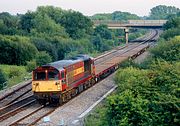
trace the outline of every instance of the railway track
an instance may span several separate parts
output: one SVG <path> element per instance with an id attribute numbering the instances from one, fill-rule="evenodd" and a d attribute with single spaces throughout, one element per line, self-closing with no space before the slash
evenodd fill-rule
<path id="1" fill-rule="evenodd" d="M 8 104 L 8 105 L 1 108 L 0 109 L 0 121 L 2 121 L 18 113 L 19 112 L 23 111 L 24 110 L 29 106 L 35 104 L 36 100 L 34 98 L 32 94 L 31 96 L 25 97 L 25 98 L 10 104 Z"/>
<path id="2" fill-rule="evenodd" d="M 108 55 L 102 60 L 101 58 L 100 60 L 95 62 L 96 68 L 96 72 L 97 76 L 99 76 L 103 74 L 104 73 L 109 70 L 110 67 L 115 67 L 119 65 L 122 61 L 129 59 L 133 59 L 140 55 L 141 54 L 150 46 L 147 42 L 152 40 L 153 39 L 158 35 L 158 31 L 156 30 L 153 32 L 152 32 L 150 36 L 145 40 L 144 41 L 144 42 L 132 44 L 126 48 L 119 50 L 114 51 L 114 52 L 109 55 Z"/>
<path id="3" fill-rule="evenodd" d="M 130 51 L 130 50 L 134 50 L 136 49 L 141 50 L 142 48 L 146 48 L 150 46 L 147 44 L 145 44 L 146 42 L 152 40 L 158 33 L 156 30 L 154 33 L 153 31 L 150 37 L 145 39 L 143 42 L 139 43 L 133 43 L 128 45 L 128 46 L 121 48 L 117 48 L 114 50 L 95 59 L 96 68 L 97 67 L 101 67 L 101 65 L 100 64 L 105 64 L 105 65 L 107 66 L 100 69 L 99 70 L 100 72 L 104 71 L 101 69 L 107 69 L 105 68 L 110 66 L 107 65 L 105 63 L 109 60 L 112 60 L 113 62 L 113 59 L 119 56 L 123 57 L 123 61 L 124 60 L 134 56 L 132 55 L 130 55 Z M 27 109 L 29 105 L 36 105 L 36 104 L 34 100 L 27 102 L 29 101 L 23 102 L 27 103 L 27 105 L 22 102 L 18 105 L 19 104 L 13 101 L 15 101 L 24 95 L 27 94 L 28 90 L 24 91 L 23 87 L 20 89 L 16 91 L 20 91 L 21 90 L 22 93 L 17 96 L 13 98 L 10 98 L 14 100 L 9 100 L 9 101 L 4 103 L 4 105 L 0 108 L 0 112 L 2 112 L 2 114 L 0 114 L 0 117 L 2 117 L 1 121 L 4 121 L 10 117 L 22 111 Z M 33 109 L 31 112 L 26 112 L 26 114 L 12 123 L 8 123 L 8 125 L 33 125 L 39 121 L 42 118 L 47 115 L 48 115 L 56 110 L 56 108 L 52 107 L 43 106 L 39 106 L 37 105 L 39 107 Z M 13 97 L 13 93 L 9 95 L 6 96 L 9 97 Z M 18 109 L 13 111 L 12 107 L 13 108 L 20 108 Z M 1 103 L 2 101 L 3 100 L 7 98 L 1 98 Z M 131 52 L 133 54 L 137 53 L 135 52 Z M 136 56 L 140 55 L 141 54 L 136 54 Z M 25 86 L 24 87 L 28 86 L 28 84 Z M 99 72 L 97 71 L 96 71 L 97 73 Z M 11 116 L 6 116 L 9 115 Z M 1 122 L 0 124 L 1 126 Z"/>
<path id="4" fill-rule="evenodd" d="M 11 124 L 10 125 L 10 126 L 14 126 L 21 125 L 31 126 L 37 123 L 39 120 L 48 115 L 54 111 L 55 111 L 56 107 L 49 106 L 43 105 L 41 106 L 40 106 L 33 111 L 27 114 L 21 118 L 15 121 Z"/>
<path id="5" fill-rule="evenodd" d="M 156 36 L 157 36 L 158 32 L 156 29 L 155 31 L 151 31 L 149 35 L 148 33 L 148 36 L 144 38 L 142 38 L 141 42 L 135 43 L 130 43 L 127 45 L 123 47 L 120 47 L 116 48 L 113 50 L 105 54 L 103 54 L 103 55 L 96 58 L 95 59 L 96 62 L 94 63 L 96 64 L 100 64 L 100 63 L 105 61 L 103 60 L 108 60 L 110 58 L 114 57 L 114 55 L 120 55 L 129 51 L 130 50 L 131 50 L 139 46 L 144 44 Z"/>
<path id="6" fill-rule="evenodd" d="M 18 100 L 25 95 L 26 95 L 26 94 L 31 92 L 31 83 L 32 82 L 28 83 L 24 85 L 23 85 L 15 90 L 11 91 L 13 92 L 8 93 L 2 97 L 0 99 L 0 108 L 1 108 L 10 104 Z"/>

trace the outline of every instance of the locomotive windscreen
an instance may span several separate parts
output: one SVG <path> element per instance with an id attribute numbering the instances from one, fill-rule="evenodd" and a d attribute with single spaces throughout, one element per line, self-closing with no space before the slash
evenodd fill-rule
<path id="1" fill-rule="evenodd" d="M 58 78 L 59 72 L 56 70 L 51 70 L 53 71 L 48 71 L 48 80 L 58 80 Z"/>
<path id="2" fill-rule="evenodd" d="M 39 71 L 37 70 L 38 71 L 34 71 L 34 80 L 58 80 L 59 78 L 59 74 L 58 70 L 54 69 L 45 70 L 43 69 Z"/>
<path id="3" fill-rule="evenodd" d="M 35 72 L 34 76 L 34 80 L 46 80 L 46 75 L 45 71 L 40 71 L 42 72 Z"/>

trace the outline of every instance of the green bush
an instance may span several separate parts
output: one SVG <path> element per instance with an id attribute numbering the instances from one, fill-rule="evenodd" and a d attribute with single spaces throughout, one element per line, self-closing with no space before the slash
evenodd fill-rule
<path id="1" fill-rule="evenodd" d="M 32 59 L 36 56 L 37 51 L 36 47 L 32 44 L 30 42 L 28 38 L 27 37 L 13 36 L 4 36 L 0 35 L 0 60 L 1 58 L 0 63 L 3 64 L 7 64 L 18 65 L 22 65 L 26 64 L 26 61 L 28 61 Z"/>
<path id="2" fill-rule="evenodd" d="M 85 126 L 108 126 L 107 113 L 107 106 L 103 104 L 99 104 L 97 107 L 97 109 L 93 112 L 91 112 L 88 116 L 88 118 L 85 118 L 84 122 Z"/>
<path id="3" fill-rule="evenodd" d="M 9 78 L 14 78 L 12 77 L 18 76 L 22 74 L 20 70 L 18 69 L 10 69 L 9 76 Z"/>
<path id="4" fill-rule="evenodd" d="M 39 52 L 40 51 L 45 51 L 51 56 L 54 61 L 56 61 L 58 58 L 57 50 L 55 46 L 53 44 L 42 38 L 33 38 L 35 37 L 31 38 L 32 43 L 35 45 Z"/>
<path id="5" fill-rule="evenodd" d="M 179 62 L 172 64 L 165 61 L 158 60 L 151 65 L 149 70 L 140 70 L 136 68 L 129 67 L 121 70 L 117 73 L 115 77 L 115 81 L 118 86 L 118 90 L 117 95 L 110 97 L 108 101 L 108 106 L 109 104 L 108 110 L 108 114 L 110 125 L 174 125 L 178 125 L 179 111 L 180 104 L 178 98 L 179 100 L 180 69 L 180 64 Z"/>
<path id="6" fill-rule="evenodd" d="M 150 71 L 146 70 L 141 70 L 137 68 L 130 67 L 123 69 L 119 70 L 115 76 L 115 81 L 118 86 L 122 88 L 118 88 L 118 91 L 121 92 L 129 89 L 130 90 L 137 94 L 139 93 L 138 90 L 144 90 L 142 89 L 146 88 L 150 86 L 150 82 L 151 80 L 147 77 L 149 76 L 148 73 Z"/>
<path id="7" fill-rule="evenodd" d="M 148 117 L 148 113 L 147 108 L 148 101 L 140 97 L 142 96 L 135 95 L 132 91 L 128 90 L 125 90 L 125 91 L 117 95 L 115 95 L 108 97 L 108 106 L 107 115 L 109 126 L 130 126 L 128 125 L 136 126 L 144 124 L 148 124 L 148 121 L 150 121 Z"/>
<path id="8" fill-rule="evenodd" d="M 175 37 L 172 39 L 168 41 L 161 41 L 156 47 L 151 49 L 151 51 L 150 51 L 153 57 L 154 58 L 158 58 L 162 59 L 166 61 L 179 61 L 180 57 L 180 36 L 176 36 L 178 37 Z"/>
<path id="9" fill-rule="evenodd" d="M 1 69 L 7 81 L 7 86 L 10 87 L 23 81 L 24 81 L 24 76 L 28 74 L 27 73 L 25 67 L 25 66 L 8 65 L 0 65 L 0 69 Z"/>
<path id="10" fill-rule="evenodd" d="M 0 70 L 1 68 L 3 72 L 7 78 L 9 78 L 15 76 L 16 76 L 15 72 L 16 73 L 19 75 L 27 73 L 26 72 L 26 70 L 24 66 L 9 65 L 8 65 L 0 65 Z"/>
<path id="11" fill-rule="evenodd" d="M 173 64 L 167 63 L 169 62 L 163 61 L 158 60 L 152 64 L 150 69 L 154 72 L 151 72 L 152 80 L 151 78 L 151 83 L 155 86 L 157 86 L 160 91 L 165 92 L 166 92 L 173 95 L 177 95 L 178 92 L 177 91 L 178 88 L 180 83 L 180 62 L 178 62 Z"/>
<path id="12" fill-rule="evenodd" d="M 28 61 L 26 66 L 26 70 L 29 72 L 33 71 L 36 67 L 37 65 L 36 66 L 36 61 L 34 60 L 30 61 Z"/>
<path id="13" fill-rule="evenodd" d="M 38 66 L 44 65 L 51 62 L 52 60 L 51 56 L 47 53 L 43 51 L 41 53 L 40 51 L 36 58 L 37 67 Z"/>
<path id="14" fill-rule="evenodd" d="M 3 89 L 4 85 L 3 83 L 6 82 L 6 79 L 4 74 L 0 68 L 0 90 Z"/>
<path id="15" fill-rule="evenodd" d="M 173 29 L 169 29 L 163 32 L 161 36 L 163 38 L 166 40 L 168 40 L 176 36 L 180 35 L 180 28 L 171 28 Z"/>

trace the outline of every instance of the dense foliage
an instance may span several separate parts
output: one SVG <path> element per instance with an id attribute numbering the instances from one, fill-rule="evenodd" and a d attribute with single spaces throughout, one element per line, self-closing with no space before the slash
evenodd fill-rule
<path id="1" fill-rule="evenodd" d="M 179 73 L 180 75 L 179 67 L 179 63 L 173 65 L 169 63 L 165 62 L 155 62 L 150 69 L 146 70 L 142 70 L 130 67 L 119 71 L 116 75 L 115 80 L 119 87 L 117 94 L 108 98 L 108 111 L 109 125 L 178 125 L 178 117 L 179 119 L 178 111 L 179 105 L 178 98 L 179 100 L 178 92 L 178 88 L 180 81 Z"/>
<path id="2" fill-rule="evenodd" d="M 178 13 L 178 14 L 170 18 L 164 26 L 165 31 L 161 36 L 165 39 L 167 40 L 175 36 L 180 35 L 180 13 Z"/>
<path id="3" fill-rule="evenodd" d="M 6 82 L 6 78 L 2 70 L 0 68 L 0 90 L 3 89 L 4 85 L 2 85 Z"/>
<path id="4" fill-rule="evenodd" d="M 92 30 L 92 25 L 93 25 L 90 19 L 84 16 L 80 13 L 79 12 L 69 11 L 70 12 L 66 12 L 59 21 L 62 26 L 64 26 L 66 30 L 66 31 L 70 36 L 71 37 L 75 39 L 77 39 L 81 38 L 86 37 L 87 34 L 91 34 Z"/>
<path id="5" fill-rule="evenodd" d="M 172 6 L 159 5 L 159 6 L 154 7 L 151 9 L 150 16 L 147 18 L 152 19 L 168 19 L 170 15 L 177 14 L 179 11 L 180 13 L 180 9 Z"/>
<path id="6" fill-rule="evenodd" d="M 1 76 L 0 79 L 1 79 L 2 76 L 4 76 L 2 77 L 6 79 L 5 80 L 3 79 L 4 81 L 2 82 L 6 81 L 7 82 L 3 85 L 9 87 L 10 87 L 14 85 L 14 84 L 18 84 L 19 83 L 27 77 L 25 76 L 27 76 L 31 77 L 31 75 L 29 76 L 27 72 L 26 71 L 25 67 L 24 66 L 8 65 L 0 65 L 0 70 L 3 70 L 1 71 L 2 73 L 4 75 L 0 75 Z M 1 87 L 3 83 L 0 83 Z"/>
<path id="7" fill-rule="evenodd" d="M 141 18 L 137 16 L 137 15 L 126 12 L 117 11 L 113 12 L 111 15 L 111 13 L 97 14 L 93 15 L 91 18 L 91 19 L 96 20 L 117 20 L 121 21 L 134 20 L 140 19 Z"/>
<path id="8" fill-rule="evenodd" d="M 97 27 L 94 31 L 92 22 L 90 19 L 79 12 L 74 11 L 70 10 L 63 10 L 59 8 L 51 6 L 39 6 L 35 12 L 29 11 L 24 14 L 12 15 L 6 12 L 0 13 L 0 49 L 2 50 L 0 53 L 0 59 L 1 57 L 0 63 L 6 64 L 25 65 L 27 64 L 27 62 L 37 58 L 38 53 L 41 51 L 45 51 L 52 59 L 52 61 L 60 60 L 69 57 L 76 55 L 78 53 L 83 53 L 96 54 L 97 52 L 101 52 L 109 49 L 118 44 L 118 39 L 116 39 L 119 34 L 114 35 L 114 31 L 108 30 L 107 26 Z M 10 59 L 7 57 L 13 57 Z"/>
<path id="9" fill-rule="evenodd" d="M 34 11 L 29 11 L 24 14 L 12 15 L 7 12 L 0 13 L 0 50 L 1 48 L 0 57 L 0 64 L 19 65 L 29 65 L 32 67 L 31 63 L 38 65 L 52 61 L 55 61 L 74 56 L 80 53 L 87 53 L 92 55 L 108 50 L 115 46 L 116 46 L 120 43 L 117 41 L 124 41 L 121 37 L 121 39 L 117 38 L 120 36 L 124 36 L 123 30 L 109 30 L 106 25 L 101 25 L 93 29 L 93 24 L 90 18 L 87 17 L 78 12 L 71 10 L 62 10 L 61 8 L 50 6 L 40 6 Z M 121 12 L 115 11 L 112 15 L 113 20 L 117 20 L 138 19 L 138 16 L 125 12 Z M 40 54 L 42 57 L 42 50 L 46 53 L 47 62 L 40 62 Z"/>
<path id="10" fill-rule="evenodd" d="M 158 46 L 157 46 L 151 50 L 152 55 L 154 58 L 158 58 L 162 59 L 166 61 L 179 61 L 180 57 L 180 52 L 179 54 L 180 48 L 180 36 L 178 36 L 174 38 L 169 40 L 170 41 L 161 41 Z"/>
<path id="11" fill-rule="evenodd" d="M 52 60 L 51 56 L 47 53 L 44 51 L 41 52 L 40 51 L 36 58 L 36 60 L 37 66 L 41 66 L 45 64 L 50 63 Z"/>
<path id="12" fill-rule="evenodd" d="M 0 60 L 1 58 L 0 63 L 3 64 L 13 64 L 22 65 L 26 64 L 26 61 L 28 61 L 34 58 L 35 58 L 37 51 L 36 47 L 31 43 L 30 43 L 29 39 L 25 37 L 15 36 L 5 36 L 0 35 Z"/>

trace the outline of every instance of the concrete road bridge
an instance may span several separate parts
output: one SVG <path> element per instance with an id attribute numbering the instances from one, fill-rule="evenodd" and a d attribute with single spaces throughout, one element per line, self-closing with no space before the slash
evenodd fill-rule
<path id="1" fill-rule="evenodd" d="M 117 29 L 124 28 L 122 29 L 129 28 L 162 28 L 162 27 L 166 22 L 168 20 L 128 20 L 127 22 L 115 21 L 107 21 L 96 20 L 92 21 L 94 22 L 94 27 L 99 26 L 97 25 L 103 24 L 107 25 L 109 29 Z"/>
<path id="2" fill-rule="evenodd" d="M 97 25 L 103 24 L 107 25 L 109 29 L 124 29 L 125 35 L 126 43 L 128 43 L 128 38 L 129 28 L 152 28 L 150 29 L 155 28 L 162 28 L 162 26 L 168 21 L 166 20 L 128 20 L 127 22 L 115 21 L 109 21 L 97 20 L 92 21 L 94 22 L 94 27 L 99 26 Z"/>

